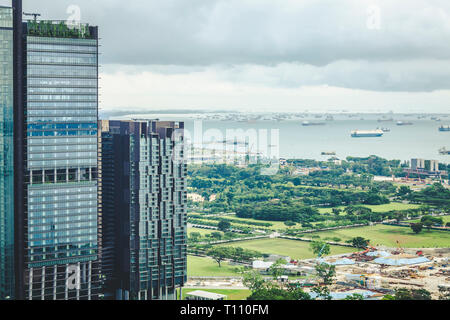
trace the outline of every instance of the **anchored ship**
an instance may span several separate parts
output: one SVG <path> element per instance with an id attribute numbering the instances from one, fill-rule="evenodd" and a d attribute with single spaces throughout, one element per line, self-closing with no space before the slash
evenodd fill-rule
<path id="1" fill-rule="evenodd" d="M 336 155 L 336 152 L 332 151 L 325 151 L 320 153 L 322 154 L 320 155 Z"/>
<path id="2" fill-rule="evenodd" d="M 306 126 L 310 126 L 325 125 L 325 123 L 321 122 L 313 122 L 305 121 L 301 123 L 303 124 L 301 125 Z"/>
<path id="3" fill-rule="evenodd" d="M 351 132 L 351 136 L 354 137 L 379 137 L 383 136 L 384 132 L 382 130 L 376 129 L 378 130 L 355 130 Z"/>
<path id="4" fill-rule="evenodd" d="M 412 122 L 408 122 L 398 121 L 397 124 L 398 126 L 413 125 L 413 124 Z"/>
<path id="5" fill-rule="evenodd" d="M 439 153 L 443 155 L 450 155 L 450 150 L 448 150 L 444 147 L 440 149 L 439 148 Z"/>
<path id="6" fill-rule="evenodd" d="M 450 131 L 450 125 L 444 126 L 442 125 L 439 127 L 439 131 L 443 132 Z"/>

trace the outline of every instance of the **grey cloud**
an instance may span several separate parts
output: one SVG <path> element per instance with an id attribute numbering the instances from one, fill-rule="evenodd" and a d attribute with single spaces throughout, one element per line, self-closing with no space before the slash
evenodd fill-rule
<path id="1" fill-rule="evenodd" d="M 167 0 L 161 1 L 135 0 L 129 1 L 107 0 L 42 0 L 38 2 L 25 0 L 24 5 L 27 10 L 42 11 L 46 17 L 59 19 L 67 15 L 66 8 L 73 4 L 80 6 L 83 20 L 92 22 L 100 26 L 103 48 L 103 63 L 132 64 L 166 64 L 189 65 L 232 64 L 276 64 L 286 62 L 298 62 L 316 65 L 324 65 L 339 60 L 363 59 L 373 61 L 389 59 L 450 59 L 450 4 L 445 1 L 412 0 L 407 2 L 376 0 L 369 2 L 364 1 L 310 0 L 295 1 L 291 0 L 278 1 L 260 0 Z M 377 4 L 381 10 L 381 30 L 367 29 L 367 9 L 370 4 Z"/>
<path id="2" fill-rule="evenodd" d="M 102 71 L 107 74 L 114 74 L 118 72 L 128 74 L 140 74 L 144 72 L 167 75 L 196 74 L 206 79 L 211 77 L 218 82 L 276 88 L 297 88 L 307 86 L 318 86 L 325 85 L 336 87 L 375 91 L 405 92 L 412 91 L 418 91 L 427 92 L 437 90 L 444 90 L 450 88 L 450 60 L 429 60 L 386 61 L 344 60 L 336 61 L 324 66 L 319 66 L 297 63 L 283 63 L 275 65 L 263 65 L 249 64 L 233 65 L 187 66 L 162 65 L 138 66 L 109 65 Z"/>
<path id="3" fill-rule="evenodd" d="M 379 91 L 429 91 L 450 88 L 449 63 L 450 57 L 450 2 L 446 0 L 413 0 L 403 1 L 381 0 L 214 0 L 47 0 L 24 0 L 24 9 L 29 12 L 42 12 L 42 18 L 57 19 L 68 17 L 67 9 L 71 4 L 80 6 L 83 21 L 99 25 L 102 48 L 101 64 L 105 65 L 103 72 L 139 73 L 145 70 L 167 74 L 183 74 L 216 70 L 218 77 L 228 81 L 256 83 L 278 87 L 292 87 L 327 84 L 333 86 Z M 381 11 L 380 30 L 367 29 L 368 5 L 377 5 Z"/>

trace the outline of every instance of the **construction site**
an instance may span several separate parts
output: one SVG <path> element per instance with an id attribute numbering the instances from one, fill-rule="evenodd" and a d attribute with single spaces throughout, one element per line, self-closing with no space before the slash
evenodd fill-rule
<path id="1" fill-rule="evenodd" d="M 364 251 L 354 253 L 350 255 L 343 255 L 331 257 L 324 259 L 314 259 L 299 261 L 304 266 L 314 267 L 318 263 L 326 263 L 336 266 L 336 279 L 330 290 L 335 293 L 351 292 L 355 289 L 365 290 L 365 298 L 381 298 L 386 294 L 393 293 L 397 288 L 416 289 L 425 289 L 432 294 L 433 299 L 438 299 L 440 292 L 450 285 L 450 248 L 438 249 L 413 249 L 370 247 Z M 318 285 L 317 279 L 313 276 L 296 282 L 304 287 Z"/>
<path id="2" fill-rule="evenodd" d="M 294 261 L 285 256 L 286 264 L 282 266 L 284 270 L 284 276 L 279 277 L 278 281 L 283 282 L 286 287 L 293 286 L 302 288 L 314 298 L 315 294 L 311 289 L 316 286 L 321 286 L 321 282 L 315 271 L 316 265 L 324 263 L 335 266 L 336 274 L 332 285 L 328 286 L 332 299 L 344 299 L 348 296 L 355 294 L 363 296 L 365 300 L 378 300 L 389 294 L 394 294 L 395 290 L 400 288 L 411 289 L 424 289 L 430 292 L 433 299 L 438 299 L 443 290 L 450 290 L 450 248 L 422 249 L 375 247 L 370 246 L 366 250 L 348 254 L 330 256 L 323 258 L 319 256 L 313 259 Z M 220 278 L 210 277 L 193 279 L 186 284 L 187 287 L 206 288 L 246 289 L 240 277 Z M 253 269 L 268 277 L 270 266 L 275 262 L 271 261 L 254 261 Z"/>

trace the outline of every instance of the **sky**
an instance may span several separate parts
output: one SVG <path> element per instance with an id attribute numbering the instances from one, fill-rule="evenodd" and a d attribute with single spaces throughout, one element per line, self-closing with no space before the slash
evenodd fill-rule
<path id="1" fill-rule="evenodd" d="M 194 109 L 261 112 L 272 111 L 301 112 L 305 110 L 323 112 L 346 110 L 354 112 L 420 112 L 441 113 L 450 111 L 450 1 L 446 0 L 166 0 L 57 0 L 23 0 L 24 12 L 40 12 L 43 19 L 68 19 L 79 18 L 84 22 L 99 26 L 101 50 L 100 64 L 101 110 L 129 110 Z M 10 4 L 5 0 L 0 0 L 0 4 Z"/>

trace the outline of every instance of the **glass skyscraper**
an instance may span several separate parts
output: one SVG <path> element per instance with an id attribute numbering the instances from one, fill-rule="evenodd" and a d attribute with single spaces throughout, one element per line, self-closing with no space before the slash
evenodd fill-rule
<path id="1" fill-rule="evenodd" d="M 13 21 L 12 8 L 0 7 L 0 221 L 0 299 L 12 298 L 14 295 L 14 193 L 14 155 L 13 132 Z"/>
<path id="2" fill-rule="evenodd" d="M 124 300 L 157 300 L 176 299 L 176 288 L 183 286 L 187 278 L 186 241 L 186 205 L 187 201 L 186 186 L 186 164 L 184 160 L 184 137 L 183 133 L 184 123 L 153 121 L 112 121 L 102 120 L 101 125 L 101 146 L 103 234 L 103 274 L 106 278 L 105 290 L 109 298 Z"/>
<path id="3" fill-rule="evenodd" d="M 52 300 L 67 299 L 96 299 L 98 295 L 100 275 L 99 244 L 101 225 L 98 198 L 98 35 L 97 28 L 84 24 L 70 26 L 60 21 L 44 21 L 30 20 L 22 23 L 22 1 L 14 1 L 13 8 L 0 8 L 0 37 L 1 87 L 0 96 L 1 110 L 0 163 L 2 174 L 0 180 L 1 227 L 0 232 L 1 298 Z"/>
<path id="4" fill-rule="evenodd" d="M 94 269 L 99 269 L 96 263 L 98 256 L 97 171 L 98 42 L 96 36 L 96 29 L 85 25 L 77 26 L 75 30 L 57 22 L 31 22 L 26 23 L 26 102 L 27 144 L 27 217 L 26 260 L 28 273 L 26 277 L 28 284 L 27 293 L 29 298 L 39 297 L 50 298 L 92 298 Z M 67 269 L 74 264 L 81 275 L 81 289 L 69 293 L 66 284 Z M 53 285 L 49 286 L 41 284 L 49 280 Z"/>

